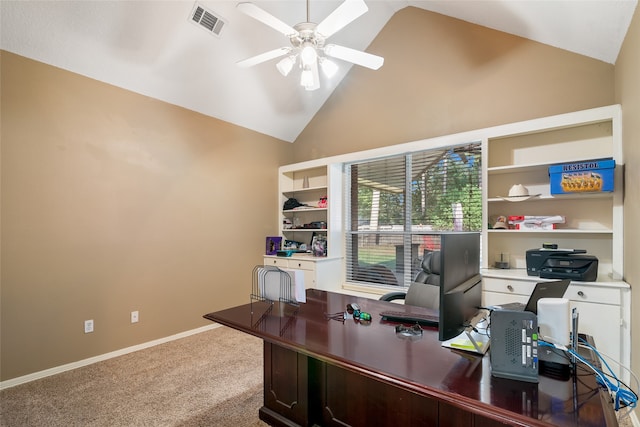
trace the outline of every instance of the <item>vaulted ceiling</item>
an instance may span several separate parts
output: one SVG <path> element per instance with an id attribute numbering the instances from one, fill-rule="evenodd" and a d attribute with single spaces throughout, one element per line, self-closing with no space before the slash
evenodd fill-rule
<path id="1" fill-rule="evenodd" d="M 348 72 L 352 64 L 339 61 L 339 71 L 331 80 L 322 78 L 320 90 L 306 92 L 293 76 L 283 77 L 275 68 L 275 59 L 250 68 L 238 68 L 236 61 L 290 44 L 284 35 L 236 10 L 239 0 L 113 1 L 24 1 L 2 0 L 0 4 L 2 49 L 192 110 L 290 142 L 294 141 Z M 431 11 L 526 38 L 613 64 L 616 60 L 638 0 L 366 0 L 369 11 L 330 38 L 330 42 L 364 51 L 396 11 L 411 6 Z M 341 4 L 341 0 L 310 0 L 308 11 L 306 0 L 254 0 L 253 3 L 291 26 L 306 21 L 308 12 L 311 22 L 320 22 Z M 195 6 L 201 6 L 219 18 L 223 24 L 217 35 L 194 23 L 191 17 Z M 385 52 L 372 52 L 382 56 Z"/>

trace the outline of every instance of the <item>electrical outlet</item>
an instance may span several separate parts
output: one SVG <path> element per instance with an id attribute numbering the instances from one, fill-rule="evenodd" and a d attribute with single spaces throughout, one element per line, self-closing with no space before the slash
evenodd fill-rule
<path id="1" fill-rule="evenodd" d="M 92 333 L 94 330 L 94 323 L 93 319 L 89 320 L 85 320 L 84 325 L 84 332 L 87 333 Z"/>
<path id="2" fill-rule="evenodd" d="M 137 323 L 139 320 L 139 312 L 137 311 L 132 311 L 131 314 L 131 323 Z"/>

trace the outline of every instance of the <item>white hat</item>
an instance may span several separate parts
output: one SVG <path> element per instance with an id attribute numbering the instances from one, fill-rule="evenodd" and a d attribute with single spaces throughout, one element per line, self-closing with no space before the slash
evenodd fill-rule
<path id="1" fill-rule="evenodd" d="M 529 190 L 521 184 L 515 184 L 510 188 L 508 196 L 504 197 L 501 196 L 502 199 L 513 202 L 528 200 L 528 199 L 540 196 L 540 194 L 532 195 L 529 194 Z"/>

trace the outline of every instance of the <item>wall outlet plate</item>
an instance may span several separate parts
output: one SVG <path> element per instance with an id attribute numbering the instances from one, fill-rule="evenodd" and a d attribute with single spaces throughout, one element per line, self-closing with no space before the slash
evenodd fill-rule
<path id="1" fill-rule="evenodd" d="M 84 323 L 84 333 L 92 333 L 94 330 L 94 322 L 91 318 L 90 320 L 85 320 Z"/>

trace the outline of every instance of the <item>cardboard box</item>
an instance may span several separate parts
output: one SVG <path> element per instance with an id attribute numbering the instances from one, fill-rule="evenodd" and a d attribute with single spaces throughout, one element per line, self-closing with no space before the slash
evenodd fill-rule
<path id="1" fill-rule="evenodd" d="M 614 178 L 615 160 L 610 159 L 599 159 L 573 163 L 554 165 L 549 167 L 550 185 L 550 192 L 552 195 L 559 194 L 566 194 L 590 192 L 614 192 Z"/>

